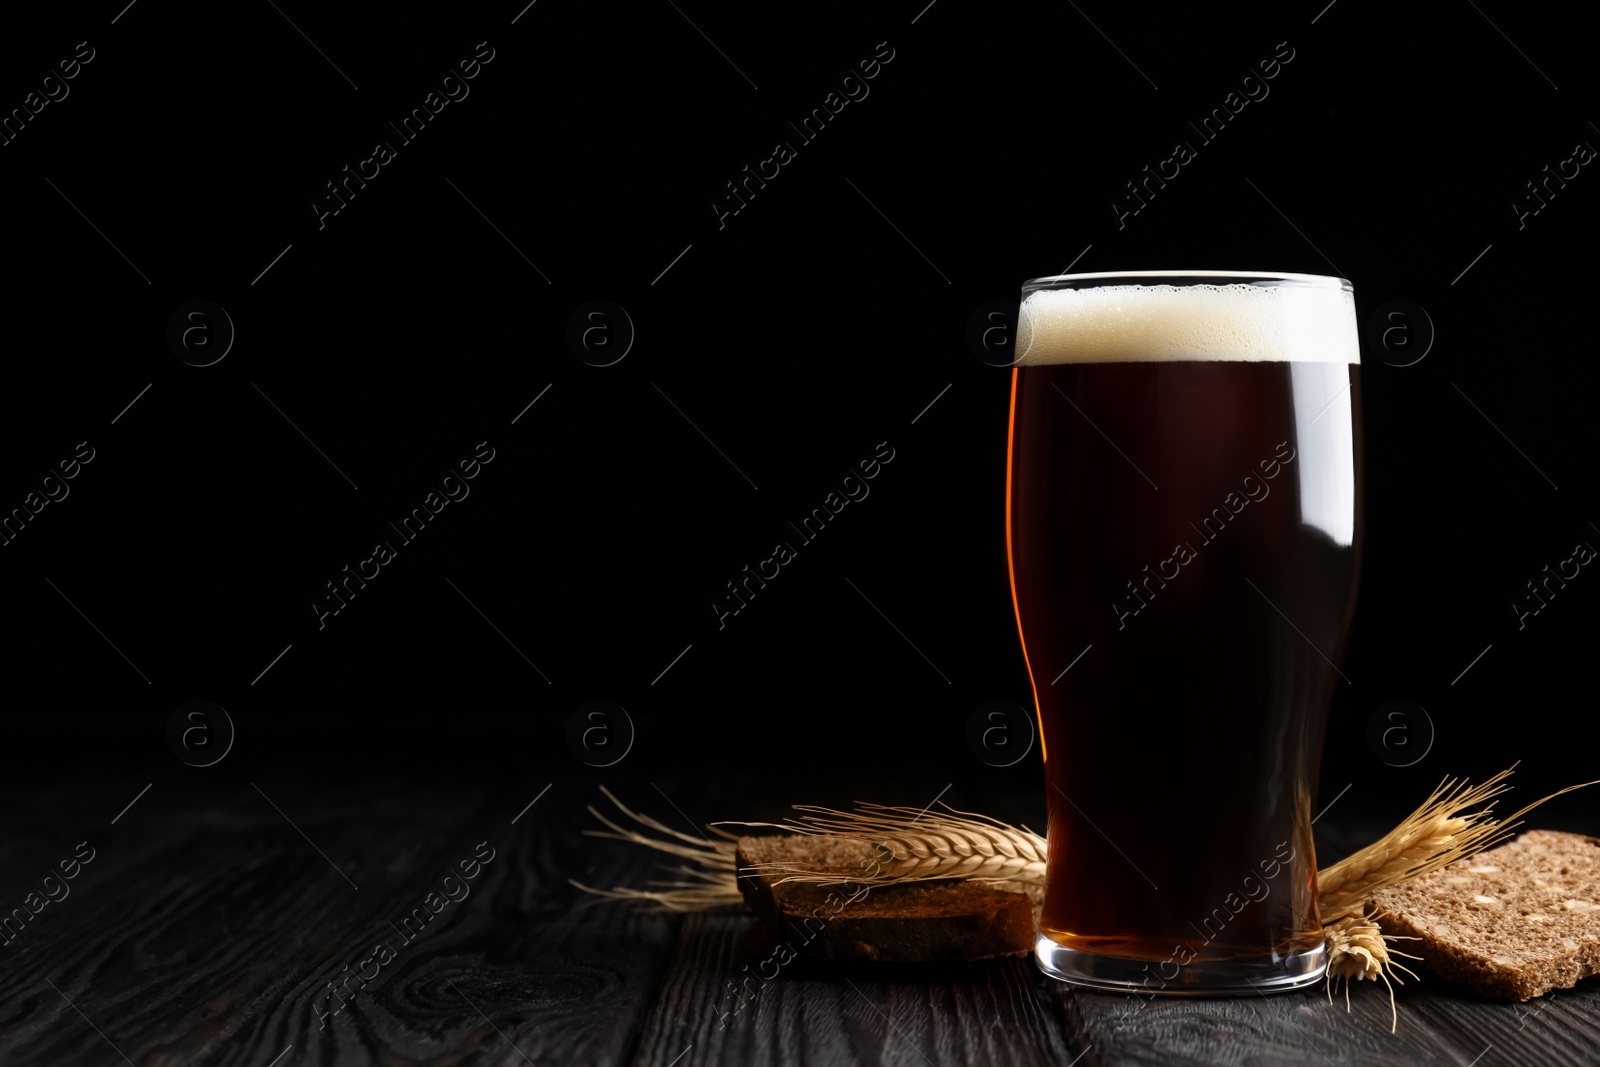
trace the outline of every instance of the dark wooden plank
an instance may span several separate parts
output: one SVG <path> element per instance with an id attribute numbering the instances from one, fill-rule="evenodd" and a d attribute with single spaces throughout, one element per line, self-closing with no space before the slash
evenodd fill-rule
<path id="1" fill-rule="evenodd" d="M 483 789 L 365 783 L 360 798 L 284 785 L 271 792 L 326 858 L 247 786 L 208 814 L 180 813 L 102 833 L 97 855 L 63 900 L 10 948 L 0 983 L 0 1062 L 22 1064 L 122 1063 L 119 1052 L 142 1067 L 181 1063 L 261 1067 L 292 1044 L 281 1064 L 427 1063 L 472 1064 L 619 1063 L 630 1057 L 670 956 L 678 920 L 608 906 L 585 907 L 568 876 L 610 885 L 642 883 L 653 858 L 621 846 L 597 849 L 579 835 L 591 787 L 555 790 L 513 828 L 508 823 L 536 789 L 512 803 Z M 408 944 L 392 928 L 485 839 L 496 851 L 461 901 L 449 904 Z M 318 1023 L 327 1006 L 327 983 L 359 968 L 378 940 L 395 947 L 396 955 L 341 1013 Z M 331 859 L 357 881 L 357 891 L 331 867 Z"/>
<path id="2" fill-rule="evenodd" d="M 649 1021 L 636 1062 L 641 1067 L 666 1067 L 677 1062 L 703 1067 L 714 1065 L 918 1065 L 1065 1064 L 1076 1054 L 1030 960 L 989 961 L 964 968 L 876 970 L 866 966 L 843 970 L 803 969 L 795 963 L 764 983 L 742 949 L 749 917 L 731 910 L 688 917 L 661 999 Z M 752 974 L 744 999 L 735 988 Z"/>
<path id="3" fill-rule="evenodd" d="M 1475 997 L 1471 992 L 1422 972 L 1422 981 L 1409 980 L 1397 990 L 1398 1027 L 1392 1036 L 1389 1000 L 1382 984 L 1361 983 L 1351 990 L 1349 1014 L 1341 995 L 1330 1005 L 1322 991 L 1236 998 L 1135 998 L 1058 988 L 1056 994 L 1089 1051 L 1084 1065 L 1257 1065 L 1306 1063 L 1400 1065 L 1424 1062 L 1455 1065 L 1536 1064 L 1566 1067 L 1595 1064 L 1600 1041 L 1600 981 L 1591 980 L 1524 1005 L 1493 1004 Z"/>
<path id="4" fill-rule="evenodd" d="M 679 919 L 580 896 L 566 881 L 642 886 L 659 861 L 652 853 L 580 836 L 594 824 L 582 806 L 598 799 L 593 777 L 562 780 L 513 827 L 510 820 L 545 784 L 489 786 L 409 775 L 284 772 L 264 782 L 282 814 L 240 779 L 166 779 L 114 827 L 108 821 L 143 784 L 62 782 L 30 791 L 31 804 L 0 815 L 0 903 L 19 903 L 36 876 L 87 837 L 97 851 L 62 901 L 49 905 L 0 956 L 0 1064 L 120 1064 L 119 1050 L 140 1067 L 174 1064 L 263 1067 L 292 1045 L 279 1064 L 636 1064 L 646 1067 L 718 1065 L 907 1064 L 1139 1064 L 1590 1064 L 1600 1043 L 1600 979 L 1527 1005 L 1486 1004 L 1464 989 L 1432 978 L 1400 988 L 1400 1031 L 1391 1037 L 1385 990 L 1365 983 L 1353 989 L 1351 1014 L 1317 992 L 1261 997 L 1139 1002 L 1069 989 L 1041 976 L 1029 960 L 996 961 L 965 969 L 819 970 L 792 965 L 768 982 L 753 980 L 742 1005 L 730 985 L 747 977 L 743 940 L 749 919 L 733 909 Z M 376 940 L 400 942 L 389 923 L 407 914 L 479 840 L 497 850 L 463 901 L 451 904 L 322 1029 L 327 983 L 359 965 Z M 729 779 L 624 788 L 625 798 L 642 810 L 689 824 L 724 815 L 779 815 L 753 782 Z"/>
<path id="5" fill-rule="evenodd" d="M 1537 1063 L 1551 1067 L 1577 1067 L 1595 1064 L 1600 1057 L 1600 979 L 1589 979 L 1568 990 L 1557 990 L 1520 1005 L 1486 1002 L 1464 987 L 1425 975 L 1424 982 L 1398 996 L 1402 1029 L 1410 1022 L 1437 1035 L 1441 1043 L 1449 1039 L 1465 1063 L 1487 1050 L 1479 1066 Z"/>

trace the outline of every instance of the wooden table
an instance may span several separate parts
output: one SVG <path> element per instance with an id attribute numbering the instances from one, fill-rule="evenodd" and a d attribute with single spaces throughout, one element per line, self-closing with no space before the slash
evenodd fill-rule
<path id="1" fill-rule="evenodd" d="M 1212 999 L 1155 999 L 1130 1014 L 1129 998 L 1073 990 L 1044 978 L 1026 958 L 955 969 L 809 972 L 792 966 L 738 1010 L 729 984 L 741 973 L 745 915 L 731 911 L 682 916 L 648 914 L 585 897 L 567 882 L 642 886 L 656 860 L 631 846 L 582 837 L 597 778 L 526 773 L 391 774 L 345 762 L 326 768 L 241 760 L 228 777 L 175 766 L 111 823 L 140 785 L 126 774 L 39 783 L 10 808 L 1 852 L 5 908 L 22 904 L 33 879 L 87 838 L 95 852 L 62 898 L 28 921 L 0 957 L 0 1064 L 274 1067 L 307 1064 L 565 1065 L 944 1064 L 1590 1064 L 1600 1061 L 1600 981 L 1519 1006 L 1492 1004 L 1430 976 L 1399 989 L 1399 1031 L 1391 1036 L 1388 996 L 1368 983 L 1352 991 L 1350 1012 L 1318 993 Z M 772 809 L 730 806 L 729 797 L 758 795 L 760 781 L 661 776 L 613 782 L 637 808 L 685 823 L 735 815 L 766 818 Z M 397 926 L 434 891 L 459 893 L 408 941 Z M 328 985 L 358 971 L 372 977 L 344 1001 L 330 1001 Z M 492 850 L 473 878 L 445 882 L 449 871 Z M 1329 817 L 1323 850 L 1339 851 L 1340 828 Z M 379 965 L 372 950 L 381 940 L 395 951 Z"/>

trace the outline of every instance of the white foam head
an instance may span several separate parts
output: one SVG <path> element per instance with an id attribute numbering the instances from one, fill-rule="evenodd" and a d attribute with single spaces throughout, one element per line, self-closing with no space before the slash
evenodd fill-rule
<path id="1" fill-rule="evenodd" d="M 1229 277 L 1260 279 L 1265 276 L 1240 272 L 1205 272 L 1217 281 L 1203 284 L 1103 284 L 1079 288 L 1041 288 L 1028 293 L 1021 305 L 1016 336 L 1017 366 L 1069 363 L 1184 361 L 1280 361 L 1359 364 L 1359 339 L 1353 295 L 1347 283 L 1308 276 L 1276 275 L 1284 284 L 1257 284 L 1229 281 Z"/>

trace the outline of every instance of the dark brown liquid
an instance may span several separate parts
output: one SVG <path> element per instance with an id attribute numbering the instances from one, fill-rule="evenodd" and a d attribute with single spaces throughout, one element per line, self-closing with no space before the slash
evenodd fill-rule
<path id="1" fill-rule="evenodd" d="M 1195 361 L 1037 366 L 1014 370 L 1008 482 L 1008 544 L 1016 609 L 1039 712 L 1049 800 L 1049 865 L 1042 925 L 1047 936 L 1069 948 L 1152 961 L 1248 957 L 1308 949 L 1320 942 L 1310 824 L 1327 711 L 1353 612 L 1360 543 L 1358 366 L 1322 363 Z"/>

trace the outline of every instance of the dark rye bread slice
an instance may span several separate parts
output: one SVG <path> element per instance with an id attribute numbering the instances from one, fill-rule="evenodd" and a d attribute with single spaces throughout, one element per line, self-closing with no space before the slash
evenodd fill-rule
<path id="1" fill-rule="evenodd" d="M 1600 838 L 1549 831 L 1529 831 L 1514 841 L 1376 894 L 1372 902 L 1384 933 L 1421 937 L 1396 947 L 1421 955 L 1424 964 L 1439 976 L 1466 984 L 1488 999 L 1523 1001 L 1554 989 L 1571 987 L 1582 978 L 1600 973 Z"/>
<path id="2" fill-rule="evenodd" d="M 876 851 L 866 843 L 826 836 L 783 834 L 739 839 L 736 854 L 741 891 L 760 928 L 758 942 L 786 942 L 799 957 L 810 960 L 890 963 L 968 961 L 1027 954 L 1035 944 L 1035 913 L 1031 898 L 1014 882 L 998 887 L 963 881 L 926 882 L 866 888 L 858 879 L 874 870 Z M 773 863 L 801 866 L 837 875 L 841 885 L 781 882 L 784 873 L 754 870 L 754 865 Z"/>

